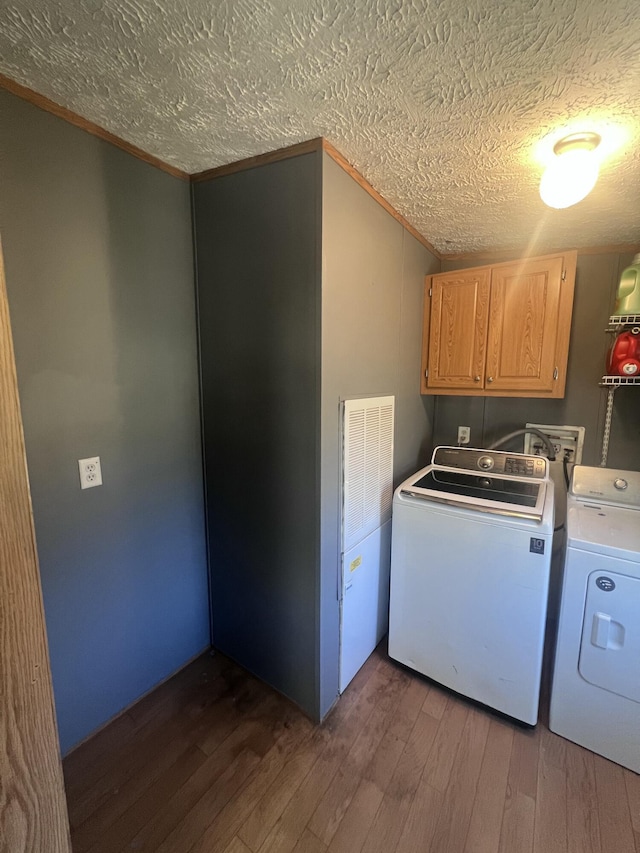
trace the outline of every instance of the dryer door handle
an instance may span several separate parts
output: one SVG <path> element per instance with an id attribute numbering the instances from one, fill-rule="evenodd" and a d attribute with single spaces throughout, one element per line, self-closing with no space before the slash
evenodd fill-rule
<path id="1" fill-rule="evenodd" d="M 591 644 L 599 648 L 611 650 L 619 650 L 623 648 L 625 641 L 625 628 L 621 623 L 615 620 L 608 614 L 602 612 L 596 611 L 593 615 L 591 638 Z"/>
<path id="2" fill-rule="evenodd" d="M 608 648 L 610 625 L 611 627 L 611 617 L 601 612 L 596 612 L 593 617 L 591 641 L 593 645 L 604 649 Z"/>

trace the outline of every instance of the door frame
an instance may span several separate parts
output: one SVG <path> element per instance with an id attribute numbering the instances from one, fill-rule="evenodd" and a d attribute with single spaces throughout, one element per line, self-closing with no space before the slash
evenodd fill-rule
<path id="1" fill-rule="evenodd" d="M 2 817 L 0 853 L 71 853 L 69 826 L 56 721 L 44 614 L 13 347 L 2 250 L 0 240 L 0 813 Z"/>

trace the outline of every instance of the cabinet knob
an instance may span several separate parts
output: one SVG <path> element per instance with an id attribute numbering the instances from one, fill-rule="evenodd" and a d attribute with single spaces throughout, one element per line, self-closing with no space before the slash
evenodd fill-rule
<path id="1" fill-rule="evenodd" d="M 492 376 L 488 376 L 487 378 L 487 382 L 490 383 L 492 383 L 494 380 Z"/>
<path id="2" fill-rule="evenodd" d="M 475 383 L 480 381 L 480 377 L 481 376 L 477 375 L 474 378 Z"/>

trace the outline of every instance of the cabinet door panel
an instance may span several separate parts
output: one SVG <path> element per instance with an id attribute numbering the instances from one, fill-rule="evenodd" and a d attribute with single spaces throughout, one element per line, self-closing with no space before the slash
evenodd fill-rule
<path id="1" fill-rule="evenodd" d="M 432 286 L 428 387 L 440 388 L 481 388 L 484 369 L 490 285 L 490 271 L 486 269 L 462 271 L 434 276 Z"/>
<path id="2" fill-rule="evenodd" d="M 556 364 L 556 340 L 558 328 L 558 315 L 563 259 L 559 257 L 551 259 L 524 261 L 493 269 L 491 284 L 491 300 L 487 350 L 485 387 L 487 391 L 554 391 L 554 371 Z"/>

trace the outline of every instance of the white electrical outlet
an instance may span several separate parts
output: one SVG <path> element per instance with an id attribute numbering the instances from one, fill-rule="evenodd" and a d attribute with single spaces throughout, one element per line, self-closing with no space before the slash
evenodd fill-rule
<path id="1" fill-rule="evenodd" d="M 78 460 L 81 489 L 86 489 L 102 485 L 101 465 L 99 456 Z"/>
<path id="2" fill-rule="evenodd" d="M 458 426 L 458 444 L 461 445 L 465 444 L 469 444 L 470 440 L 470 426 Z"/>
<path id="3" fill-rule="evenodd" d="M 554 448 L 557 462 L 566 458 L 569 463 L 576 464 L 581 464 L 585 432 L 585 428 L 580 426 L 550 425 L 527 423 L 525 428 L 535 428 L 547 435 Z M 535 455 L 548 456 L 547 448 L 542 440 L 536 434 L 528 433 L 525 437 L 524 453 Z"/>

